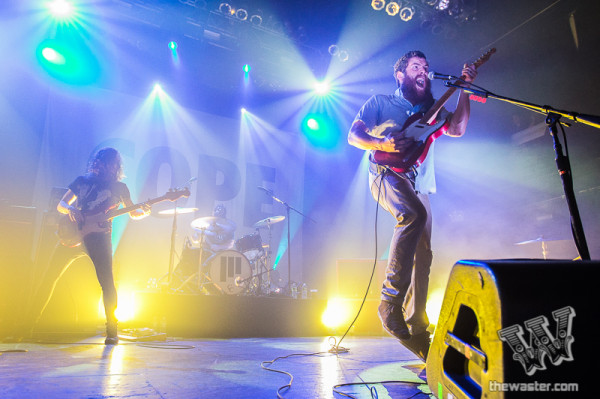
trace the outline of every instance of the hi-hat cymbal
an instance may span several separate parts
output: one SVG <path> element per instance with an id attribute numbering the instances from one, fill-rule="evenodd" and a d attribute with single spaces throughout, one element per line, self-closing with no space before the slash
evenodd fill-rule
<path id="1" fill-rule="evenodd" d="M 233 232 L 236 228 L 236 224 L 231 220 L 223 218 L 211 216 L 203 217 L 196 219 L 191 222 L 191 227 L 198 230 L 220 231 Z"/>
<path id="2" fill-rule="evenodd" d="M 272 224 L 280 222 L 284 220 L 285 220 L 285 216 L 274 216 L 272 217 L 266 218 L 257 222 L 253 225 L 254 228 L 258 228 L 267 227 L 271 225 Z"/>
<path id="3" fill-rule="evenodd" d="M 178 207 L 174 209 L 166 209 L 158 212 L 159 215 L 172 215 L 176 212 L 178 214 L 186 214 L 195 212 L 199 209 L 197 208 L 188 208 Z"/>

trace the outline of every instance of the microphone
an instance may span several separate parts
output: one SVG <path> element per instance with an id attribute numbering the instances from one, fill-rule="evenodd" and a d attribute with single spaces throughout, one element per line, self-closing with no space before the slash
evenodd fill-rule
<path id="1" fill-rule="evenodd" d="M 447 80 L 452 80 L 459 79 L 459 78 L 452 75 L 442 74 L 432 71 L 427 74 L 427 75 L 430 80 L 436 79 Z"/>
<path id="2" fill-rule="evenodd" d="M 261 186 L 258 186 L 257 188 L 266 192 L 267 194 L 272 195 L 273 193 L 273 191 L 265 188 Z"/>

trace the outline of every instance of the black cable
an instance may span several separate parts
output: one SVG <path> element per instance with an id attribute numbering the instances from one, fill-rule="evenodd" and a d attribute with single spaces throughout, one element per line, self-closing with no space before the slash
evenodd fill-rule
<path id="1" fill-rule="evenodd" d="M 366 301 L 376 268 L 378 257 L 378 236 L 377 232 L 379 203 L 381 195 L 383 180 L 388 169 L 386 168 L 373 180 L 373 184 L 375 184 L 379 176 L 381 176 L 378 188 L 378 194 L 376 203 L 375 218 L 374 228 L 375 248 L 374 260 L 371 274 L 368 285 L 359 308 L 355 317 L 339 341 L 328 350 L 333 353 L 348 352 L 347 348 L 340 347 L 341 343 L 357 320 Z M 372 184 L 370 189 L 372 190 Z M 329 337 L 335 339 L 333 337 Z"/>
<path id="2" fill-rule="evenodd" d="M 288 383 L 278 388 L 276 392 L 278 398 L 283 399 L 281 395 L 281 391 L 285 389 L 288 390 L 290 389 L 293 382 L 293 375 L 288 372 L 267 367 L 264 365 L 271 365 L 278 360 L 283 359 L 294 357 L 307 356 L 312 356 L 327 355 L 331 354 L 329 351 L 327 352 L 301 353 L 295 353 L 283 356 L 277 357 L 270 361 L 261 361 L 261 367 L 265 370 L 278 373 L 287 375 L 290 378 Z"/>
<path id="3" fill-rule="evenodd" d="M 336 389 L 346 386 L 365 385 L 374 385 L 381 384 L 379 385 L 388 384 L 412 384 L 417 386 L 425 383 L 405 380 L 390 380 L 388 381 L 379 381 L 371 382 L 363 381 L 365 382 L 344 383 L 335 385 L 333 388 L 334 393 L 343 396 L 356 399 L 355 397 L 347 393 L 342 392 Z M 374 386 L 369 388 L 372 398 L 377 398 L 377 392 Z M 422 392 L 418 392 L 406 399 L 409 399 L 421 394 L 430 396 L 429 394 Z"/>

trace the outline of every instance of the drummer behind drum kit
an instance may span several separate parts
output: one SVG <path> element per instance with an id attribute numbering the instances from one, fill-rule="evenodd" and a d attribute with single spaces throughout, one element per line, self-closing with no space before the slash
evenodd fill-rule
<path id="1" fill-rule="evenodd" d="M 191 222 L 191 226 L 195 231 L 199 239 L 195 241 L 186 238 L 181 258 L 170 279 L 170 288 L 178 292 L 188 293 L 269 295 L 271 290 L 272 271 L 270 265 L 271 225 L 283 221 L 285 216 L 275 216 L 258 221 L 253 226 L 256 231 L 235 241 L 233 245 L 227 246 L 227 237 L 232 237 L 236 226 L 234 222 L 225 218 L 210 216 L 196 219 Z M 260 229 L 266 229 L 268 233 L 268 244 L 263 244 Z"/>

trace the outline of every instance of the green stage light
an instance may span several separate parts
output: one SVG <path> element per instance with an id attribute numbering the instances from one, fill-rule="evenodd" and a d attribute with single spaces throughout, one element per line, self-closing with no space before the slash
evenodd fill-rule
<path id="1" fill-rule="evenodd" d="M 316 147 L 331 149 L 337 145 L 338 141 L 338 136 L 333 123 L 327 115 L 315 113 L 308 114 L 302 122 L 302 131 L 311 144 L 312 144 Z"/>
<path id="2" fill-rule="evenodd" d="M 36 53 L 38 61 L 49 75 L 57 79 L 66 83 L 78 85 L 86 85 L 96 82 L 100 76 L 100 69 L 98 61 L 89 49 L 84 44 L 73 41 L 63 41 L 52 39 L 47 39 L 38 46 Z"/>

